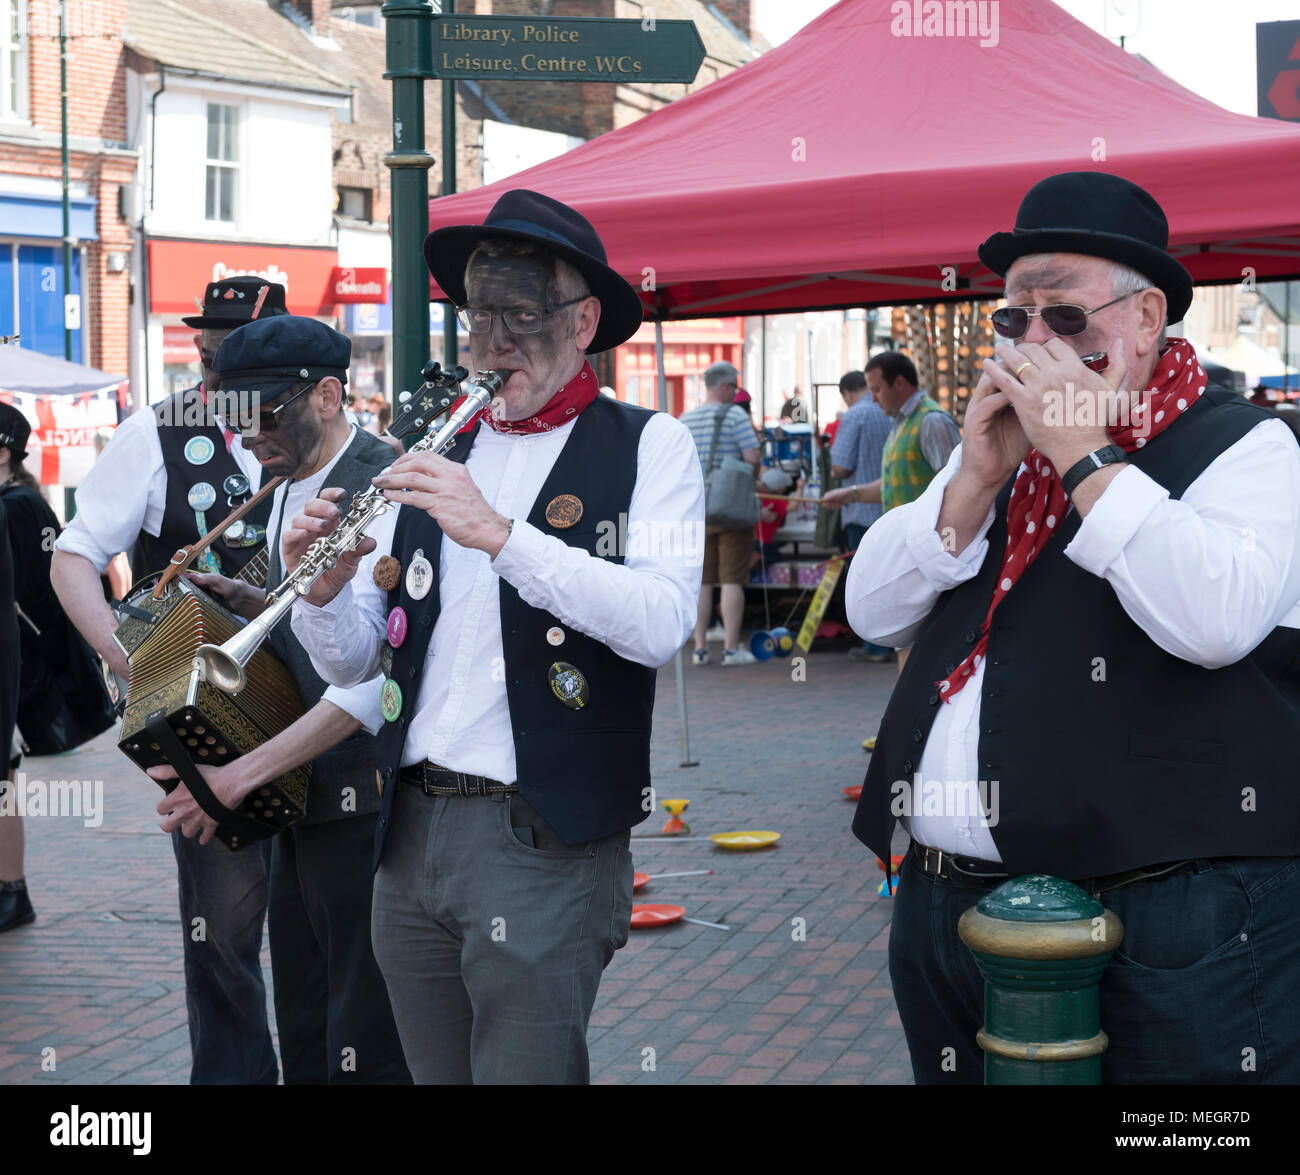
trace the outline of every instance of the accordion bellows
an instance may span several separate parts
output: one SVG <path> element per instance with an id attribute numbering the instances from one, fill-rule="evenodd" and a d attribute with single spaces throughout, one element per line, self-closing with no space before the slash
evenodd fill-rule
<path id="1" fill-rule="evenodd" d="M 159 601 L 144 589 L 127 602 L 154 617 L 151 622 L 128 615 L 114 635 L 129 659 L 130 675 L 119 748 L 142 769 L 167 763 L 159 743 L 153 741 L 145 727 L 152 715 L 160 711 L 196 765 L 222 765 L 268 741 L 305 712 L 298 685 L 287 668 L 270 652 L 259 648 L 246 667 L 247 685 L 238 695 L 230 696 L 203 679 L 195 663 L 195 651 L 205 643 L 222 644 L 246 623 L 188 580 L 177 579 Z M 267 836 L 300 820 L 305 810 L 310 765 L 305 763 L 251 792 L 240 806 L 241 813 L 265 825 Z M 215 834 L 229 848 L 238 850 L 256 838 L 223 826 Z M 178 781 L 170 780 L 161 785 L 170 792 Z"/>

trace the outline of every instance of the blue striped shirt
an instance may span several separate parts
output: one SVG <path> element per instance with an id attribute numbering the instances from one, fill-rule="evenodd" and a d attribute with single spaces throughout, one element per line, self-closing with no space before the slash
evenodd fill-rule
<path id="1" fill-rule="evenodd" d="M 841 419 L 831 450 L 831 464 L 851 471 L 843 480 L 846 485 L 871 483 L 881 477 L 883 449 L 890 434 L 892 421 L 867 393 Z M 852 502 L 841 509 L 842 524 L 869 527 L 882 516 L 882 506 L 878 503 Z"/>
<path id="2" fill-rule="evenodd" d="M 748 415 L 739 405 L 731 404 L 726 414 L 716 447 L 716 460 L 718 464 L 726 457 L 740 458 L 742 451 L 758 448 L 758 440 Z M 679 421 L 689 429 L 695 442 L 702 468 L 707 473 L 709 465 L 711 443 L 720 405 L 715 403 L 707 403 L 684 412 Z"/>

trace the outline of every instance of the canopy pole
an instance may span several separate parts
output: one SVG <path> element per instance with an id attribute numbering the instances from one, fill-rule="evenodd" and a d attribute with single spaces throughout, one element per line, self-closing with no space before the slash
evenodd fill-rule
<path id="1" fill-rule="evenodd" d="M 686 767 L 699 765 L 691 756 L 685 692 L 682 650 L 680 646 L 675 655 L 675 679 L 682 752 L 682 757 L 679 766 Z M 655 341 L 657 372 L 657 401 L 658 411 L 668 412 L 668 401 L 662 325 L 662 319 L 655 318 Z"/>

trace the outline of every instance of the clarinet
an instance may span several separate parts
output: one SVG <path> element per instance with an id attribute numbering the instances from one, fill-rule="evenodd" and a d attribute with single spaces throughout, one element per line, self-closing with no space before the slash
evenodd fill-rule
<path id="1" fill-rule="evenodd" d="M 375 520 L 393 507 L 382 490 L 372 486 L 355 497 L 348 511 L 331 533 L 312 541 L 295 570 L 268 596 L 265 611 L 222 645 L 205 644 L 196 649 L 194 665 L 205 679 L 227 694 L 237 695 L 246 685 L 245 666 L 276 625 L 300 598 L 307 596 L 320 576 L 335 566 L 342 554 L 356 549 Z M 408 453 L 427 452 L 441 453 L 453 444 L 457 433 L 486 407 L 501 390 L 510 374 L 505 370 L 479 371 L 470 381 L 465 399 L 435 434 L 427 434 L 411 446 Z"/>

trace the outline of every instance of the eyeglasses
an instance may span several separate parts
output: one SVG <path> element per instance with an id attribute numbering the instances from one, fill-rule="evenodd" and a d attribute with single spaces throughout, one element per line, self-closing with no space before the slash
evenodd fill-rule
<path id="1" fill-rule="evenodd" d="M 302 395 L 316 386 L 316 380 L 305 384 L 286 400 L 267 413 L 258 410 L 254 415 L 257 425 L 256 429 L 242 424 L 230 414 L 218 413 L 218 418 L 225 429 L 239 436 L 246 431 L 258 433 L 275 431 L 279 425 L 277 418 L 281 412 Z"/>
<path id="2" fill-rule="evenodd" d="M 549 305 L 539 310 L 529 308 L 523 309 L 496 311 L 467 306 L 457 307 L 456 314 L 459 322 L 470 333 L 483 334 L 491 331 L 495 319 L 499 313 L 506 328 L 510 333 L 519 335 L 539 333 L 542 329 L 543 319 L 561 309 L 579 303 L 592 295 L 586 294 L 555 305 Z"/>
<path id="3" fill-rule="evenodd" d="M 1003 307 L 993 311 L 991 317 L 995 332 L 1006 338 L 1015 339 L 1023 337 L 1028 331 L 1030 317 L 1040 316 L 1048 329 L 1058 336 L 1068 336 L 1082 333 L 1086 329 L 1088 316 L 1124 300 L 1141 291 L 1132 291 L 1090 310 L 1076 304 L 1056 304 L 1040 307 Z"/>

